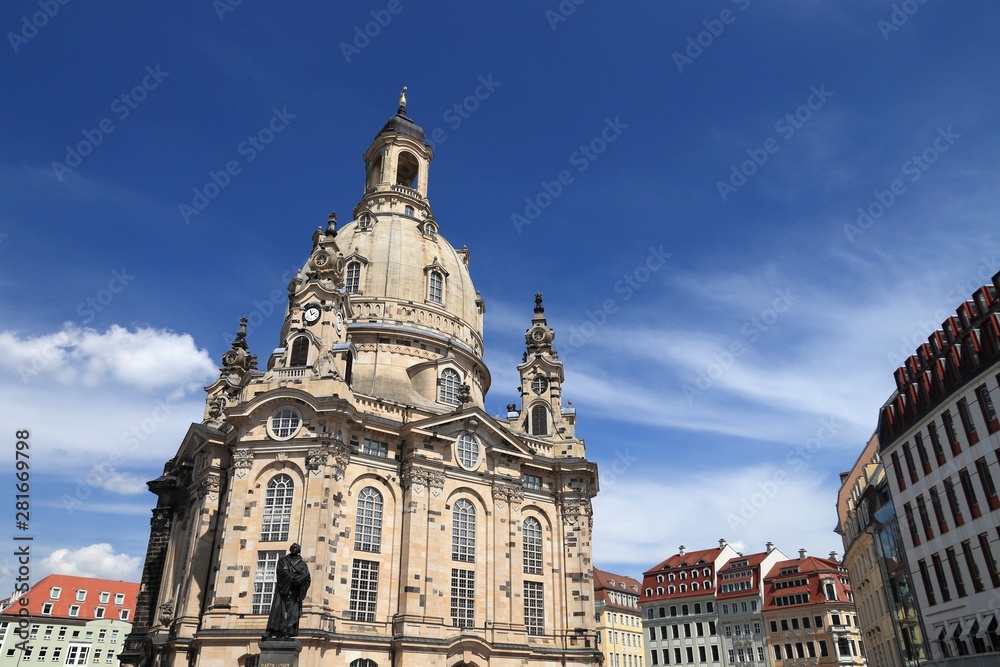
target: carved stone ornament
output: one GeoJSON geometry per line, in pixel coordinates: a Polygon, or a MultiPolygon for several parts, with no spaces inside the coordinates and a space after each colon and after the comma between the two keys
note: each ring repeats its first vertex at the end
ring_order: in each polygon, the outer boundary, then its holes
{"type": "Polygon", "coordinates": [[[429,488],[432,495],[436,497],[440,495],[444,487],[445,476],[442,472],[428,469],[417,468],[407,463],[401,473],[401,478],[404,490],[411,490],[416,495],[422,495],[425,488],[429,488]]]}
{"type": "Polygon", "coordinates": [[[492,494],[498,508],[503,508],[508,502],[512,505],[520,505],[523,501],[523,487],[505,482],[495,482],[492,488],[492,494]]]}
{"type": "Polygon", "coordinates": [[[306,465],[307,469],[314,474],[318,474],[326,464],[328,459],[329,451],[328,447],[312,448],[307,452],[306,465]]]}
{"type": "Polygon", "coordinates": [[[433,497],[438,497],[443,492],[445,477],[443,473],[436,471],[427,471],[427,484],[433,497]]]}
{"type": "Polygon", "coordinates": [[[161,624],[166,625],[170,624],[174,617],[174,602],[171,600],[160,605],[158,617],[161,624]]]}
{"type": "Polygon", "coordinates": [[[237,477],[241,478],[245,477],[252,466],[254,457],[253,452],[249,449],[244,448],[232,450],[232,467],[237,477]]]}
{"type": "Polygon", "coordinates": [[[329,447],[329,451],[333,459],[333,474],[335,479],[339,481],[343,479],[348,465],[350,461],[350,449],[348,445],[341,440],[338,439],[333,441],[329,447]]]}
{"type": "Polygon", "coordinates": [[[221,481],[220,475],[213,473],[209,473],[201,479],[198,485],[198,494],[201,498],[207,496],[213,500],[217,498],[220,489],[221,481]]]}
{"type": "Polygon", "coordinates": [[[173,510],[170,508],[163,508],[159,507],[152,510],[151,527],[153,532],[161,531],[170,527],[173,510]]]}
{"type": "Polygon", "coordinates": [[[574,499],[572,500],[563,501],[563,518],[565,523],[569,525],[574,525],[578,522],[581,511],[579,500],[574,499]]]}

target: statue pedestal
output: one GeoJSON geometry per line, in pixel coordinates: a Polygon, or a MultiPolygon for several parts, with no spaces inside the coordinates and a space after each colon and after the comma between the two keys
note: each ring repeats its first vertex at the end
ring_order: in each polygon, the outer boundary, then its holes
{"type": "Polygon", "coordinates": [[[301,644],[293,638],[275,638],[273,639],[263,639],[259,641],[260,653],[258,667],[298,667],[298,655],[302,648],[301,644]]]}

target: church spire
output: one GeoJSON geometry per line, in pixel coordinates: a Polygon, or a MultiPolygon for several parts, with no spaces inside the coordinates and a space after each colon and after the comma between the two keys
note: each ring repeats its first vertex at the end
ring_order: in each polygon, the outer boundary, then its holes
{"type": "Polygon", "coordinates": [[[526,331],[525,336],[527,350],[525,358],[533,354],[537,356],[543,354],[550,356],[556,360],[558,356],[552,345],[555,337],[555,332],[549,327],[544,314],[543,298],[541,292],[536,292],[534,314],[531,320],[531,327],[526,331]]]}

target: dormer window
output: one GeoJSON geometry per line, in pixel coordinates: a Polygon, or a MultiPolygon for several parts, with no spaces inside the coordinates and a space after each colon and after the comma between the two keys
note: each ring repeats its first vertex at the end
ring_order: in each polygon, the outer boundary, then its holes
{"type": "Polygon", "coordinates": [[[345,276],[345,287],[348,293],[360,293],[360,283],[361,263],[358,261],[352,261],[347,264],[345,276]]]}
{"type": "Polygon", "coordinates": [[[404,215],[408,216],[409,217],[413,217],[414,215],[414,209],[412,206],[406,205],[404,208],[404,215]]]}
{"type": "Polygon", "coordinates": [[[436,270],[431,270],[428,275],[428,300],[433,303],[443,304],[443,285],[444,281],[442,273],[436,270]]]}
{"type": "Polygon", "coordinates": [[[461,383],[460,378],[457,372],[450,368],[446,368],[441,373],[439,380],[439,396],[438,400],[443,403],[454,405],[459,405],[458,397],[461,383]]]}

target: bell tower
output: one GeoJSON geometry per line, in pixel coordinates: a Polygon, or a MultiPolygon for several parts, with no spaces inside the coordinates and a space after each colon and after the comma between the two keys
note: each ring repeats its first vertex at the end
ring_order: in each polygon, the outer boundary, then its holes
{"type": "Polygon", "coordinates": [[[548,325],[544,312],[541,293],[536,293],[534,312],[530,327],[525,331],[526,350],[519,366],[521,407],[516,420],[511,423],[521,432],[574,450],[578,445],[581,452],[568,454],[574,456],[582,456],[582,442],[575,439],[576,412],[572,405],[562,406],[562,385],[564,381],[564,368],[553,345],[556,333],[548,325]]]}
{"type": "Polygon", "coordinates": [[[363,156],[366,166],[366,177],[364,194],[354,211],[356,219],[365,210],[375,213],[390,212],[408,215],[419,219],[433,217],[427,196],[428,186],[428,169],[433,156],[433,149],[426,143],[424,130],[406,115],[406,86],[400,94],[398,112],[387,121],[363,156]]]}

